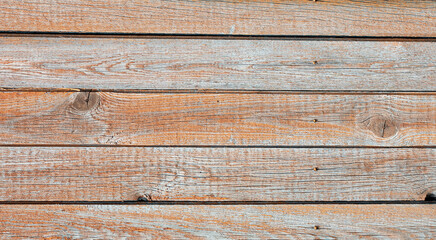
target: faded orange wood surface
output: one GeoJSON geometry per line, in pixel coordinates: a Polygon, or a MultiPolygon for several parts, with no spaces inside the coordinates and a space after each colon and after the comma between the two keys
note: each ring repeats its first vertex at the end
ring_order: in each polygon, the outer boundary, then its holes
{"type": "Polygon", "coordinates": [[[203,146],[218,145],[245,146],[316,146],[435,146],[436,137],[436,95],[361,95],[265,94],[160,94],[156,93],[144,94],[102,92],[98,93],[44,92],[1,92],[0,97],[0,144],[96,144],[119,145],[199,145],[203,146]]]}
{"type": "Polygon", "coordinates": [[[432,42],[385,42],[363,41],[301,41],[265,40],[222,40],[180,39],[52,38],[7,37],[0,39],[0,87],[7,88],[84,88],[107,89],[174,89],[279,90],[319,90],[414,91],[436,91],[436,56],[436,45],[432,42]]]}
{"type": "Polygon", "coordinates": [[[340,149],[318,148],[155,148],[131,148],[121,147],[113,148],[91,147],[2,147],[0,153],[0,201],[135,201],[142,196],[148,196],[153,201],[169,200],[206,201],[352,201],[375,200],[424,200],[427,194],[434,194],[436,189],[436,149],[390,149],[344,148],[340,149]]]}
{"type": "Polygon", "coordinates": [[[64,205],[0,205],[0,237],[5,238],[24,237],[42,237],[59,239],[78,238],[105,238],[186,239],[209,239],[213,238],[250,239],[355,239],[363,238],[376,239],[433,239],[436,235],[436,230],[434,226],[436,219],[436,205],[379,205],[281,205],[245,206],[241,205],[231,206],[185,206],[181,205],[125,206],[91,205],[86,206],[64,205]]]}
{"type": "Polygon", "coordinates": [[[286,1],[278,0],[268,1],[264,0],[254,1],[185,1],[177,0],[173,1],[135,0],[64,0],[60,1],[46,0],[11,1],[1,0],[0,25],[0,31],[39,31],[72,32],[109,32],[142,33],[191,34],[235,34],[258,35],[300,35],[373,36],[397,36],[436,37],[436,2],[432,0],[383,1],[373,0],[358,0],[354,1],[340,0],[332,0],[312,1],[304,0],[286,1]]]}
{"type": "Polygon", "coordinates": [[[361,0],[229,1],[153,0],[44,0],[0,1],[0,239],[319,239],[436,239],[436,164],[436,44],[436,0],[399,0],[391,1],[361,0]]]}

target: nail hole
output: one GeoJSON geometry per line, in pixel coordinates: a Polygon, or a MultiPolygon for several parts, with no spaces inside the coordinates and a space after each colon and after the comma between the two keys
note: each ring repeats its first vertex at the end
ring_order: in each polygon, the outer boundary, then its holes
{"type": "Polygon", "coordinates": [[[314,123],[318,122],[318,119],[314,119],[312,120],[314,123]]]}
{"type": "Polygon", "coordinates": [[[318,167],[314,167],[313,169],[314,171],[318,171],[320,169],[318,167]]]}
{"type": "Polygon", "coordinates": [[[428,193],[425,198],[424,201],[436,201],[436,194],[430,193],[428,193]]]}
{"type": "Polygon", "coordinates": [[[317,230],[321,227],[318,226],[314,226],[314,229],[317,230]]]}
{"type": "MultiPolygon", "coordinates": [[[[318,64],[318,61],[312,61],[313,64],[318,64]]],[[[313,0],[315,1],[317,0],[313,0]]]]}

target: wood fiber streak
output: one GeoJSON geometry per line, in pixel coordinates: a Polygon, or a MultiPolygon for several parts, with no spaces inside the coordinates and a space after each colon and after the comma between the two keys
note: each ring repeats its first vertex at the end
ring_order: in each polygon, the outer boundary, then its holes
{"type": "Polygon", "coordinates": [[[278,0],[268,1],[264,0],[254,1],[188,1],[176,0],[172,1],[138,0],[39,0],[17,1],[1,0],[0,25],[0,31],[43,31],[66,32],[103,32],[136,33],[193,34],[211,34],[278,35],[327,35],[350,36],[393,36],[436,37],[436,2],[432,0],[407,0],[399,1],[357,0],[353,1],[341,0],[330,0],[314,1],[304,0],[286,1],[278,0]]]}
{"type": "Polygon", "coordinates": [[[311,239],[432,239],[436,237],[436,230],[433,224],[436,220],[436,205],[295,205],[231,206],[182,206],[178,205],[166,206],[152,206],[138,205],[134,206],[56,205],[0,205],[0,212],[0,237],[7,239],[24,237],[44,237],[54,239],[81,239],[85,238],[100,239],[129,238],[156,239],[311,239]]]}
{"type": "Polygon", "coordinates": [[[65,148],[51,147],[2,147],[0,151],[0,201],[134,201],[143,196],[148,196],[153,201],[335,201],[424,200],[426,195],[436,193],[436,149],[332,149],[228,148],[117,148],[69,147],[65,148]]]}
{"type": "Polygon", "coordinates": [[[120,145],[177,145],[202,146],[221,145],[244,146],[434,146],[436,142],[436,95],[333,95],[287,94],[148,94],[98,92],[1,92],[0,97],[0,144],[97,144],[120,145]]]}
{"type": "Polygon", "coordinates": [[[430,42],[309,41],[253,40],[152,39],[37,38],[15,37],[0,38],[0,88],[81,88],[90,89],[189,89],[260,90],[324,90],[413,91],[436,91],[436,56],[436,43],[430,42]]]}

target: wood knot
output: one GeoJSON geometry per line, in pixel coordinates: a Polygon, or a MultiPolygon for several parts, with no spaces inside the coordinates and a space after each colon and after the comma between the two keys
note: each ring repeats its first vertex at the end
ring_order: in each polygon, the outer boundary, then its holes
{"type": "Polygon", "coordinates": [[[140,196],[139,196],[137,200],[138,201],[146,202],[150,202],[154,200],[152,199],[151,195],[147,194],[145,194],[140,196]]]}
{"type": "Polygon", "coordinates": [[[364,128],[368,129],[373,132],[374,135],[381,138],[389,138],[395,135],[398,131],[398,126],[397,122],[393,119],[393,117],[387,114],[383,113],[379,113],[375,114],[372,114],[374,115],[368,117],[368,116],[364,117],[360,122],[363,126],[364,128]]]}
{"type": "Polygon", "coordinates": [[[82,92],[78,93],[72,104],[72,107],[77,110],[82,111],[87,111],[91,110],[95,108],[99,105],[100,101],[100,97],[98,93],[94,92],[82,92]]]}
{"type": "Polygon", "coordinates": [[[432,193],[427,193],[425,196],[424,201],[427,201],[432,202],[436,201],[436,194],[432,193]]]}

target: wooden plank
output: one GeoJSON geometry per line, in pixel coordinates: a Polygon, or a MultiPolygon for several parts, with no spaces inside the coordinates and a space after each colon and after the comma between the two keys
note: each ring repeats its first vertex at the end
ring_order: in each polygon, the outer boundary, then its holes
{"type": "Polygon", "coordinates": [[[2,147],[0,151],[0,201],[135,201],[141,196],[156,201],[349,201],[384,200],[424,200],[427,194],[433,194],[436,189],[436,149],[371,149],[277,148],[133,148],[69,147],[65,148],[41,147],[2,147]]]}
{"type": "Polygon", "coordinates": [[[208,146],[212,145],[241,146],[427,146],[436,146],[436,95],[401,95],[291,94],[171,94],[152,93],[145,94],[102,92],[1,92],[0,97],[0,144],[93,144],[124,145],[171,145],[208,146]]]}
{"type": "Polygon", "coordinates": [[[395,36],[436,37],[436,1],[430,0],[385,1],[371,0],[358,0],[354,1],[336,0],[309,1],[305,0],[285,1],[280,0],[236,1],[188,1],[176,0],[172,1],[136,0],[39,0],[17,1],[1,0],[0,25],[0,31],[40,31],[69,32],[108,32],[131,33],[198,34],[222,34],[267,35],[328,35],[351,36],[395,36]]]}
{"type": "Polygon", "coordinates": [[[435,61],[436,42],[382,42],[360,41],[302,41],[254,40],[154,39],[36,38],[16,37],[0,38],[0,88],[58,88],[113,89],[189,89],[260,90],[349,90],[372,91],[436,91],[435,61]]]}
{"type": "Polygon", "coordinates": [[[188,206],[178,205],[136,205],[132,206],[108,205],[0,205],[0,238],[9,238],[31,237],[57,239],[100,239],[129,238],[156,239],[293,239],[434,239],[436,235],[434,224],[436,220],[436,204],[428,205],[271,205],[255,206],[251,205],[217,206],[192,205],[188,206]]]}

